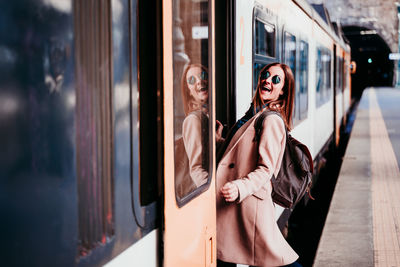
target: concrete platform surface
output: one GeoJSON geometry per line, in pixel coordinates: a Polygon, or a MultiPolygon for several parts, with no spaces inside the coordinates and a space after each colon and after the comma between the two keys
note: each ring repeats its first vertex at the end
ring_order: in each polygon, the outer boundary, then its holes
{"type": "Polygon", "coordinates": [[[400,89],[388,88],[368,88],[364,92],[358,108],[356,118],[340,172],[313,266],[364,266],[400,266],[400,173],[399,169],[400,149],[400,89]]]}

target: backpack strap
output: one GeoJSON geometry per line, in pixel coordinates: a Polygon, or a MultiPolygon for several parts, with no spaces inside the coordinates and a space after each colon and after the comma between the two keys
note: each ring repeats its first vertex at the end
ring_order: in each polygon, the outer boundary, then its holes
{"type": "MultiPolygon", "coordinates": [[[[263,122],[264,122],[266,116],[273,114],[274,114],[278,115],[283,121],[283,119],[280,113],[276,111],[270,110],[265,110],[257,117],[254,124],[255,132],[255,136],[253,140],[253,141],[258,142],[259,142],[261,137],[262,131],[263,122]]],[[[288,134],[288,132],[286,127],[285,125],[286,137],[288,134]]]]}

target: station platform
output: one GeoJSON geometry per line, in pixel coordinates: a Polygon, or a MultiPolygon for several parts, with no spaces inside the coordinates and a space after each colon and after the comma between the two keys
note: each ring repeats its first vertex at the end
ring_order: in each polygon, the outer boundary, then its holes
{"type": "Polygon", "coordinates": [[[400,89],[390,88],[367,88],[364,92],[360,101],[350,139],[345,154],[323,231],[313,265],[317,267],[338,266],[400,266],[400,173],[399,169],[400,155],[400,89]]]}

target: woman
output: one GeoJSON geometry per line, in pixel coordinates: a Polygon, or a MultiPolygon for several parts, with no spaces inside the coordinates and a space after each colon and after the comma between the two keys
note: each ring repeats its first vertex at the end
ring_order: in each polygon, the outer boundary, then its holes
{"type": "Polygon", "coordinates": [[[285,240],[280,231],[275,220],[275,209],[271,196],[272,186],[270,181],[271,177],[279,171],[284,151],[286,139],[285,127],[291,130],[294,95],[294,78],[291,70],[286,64],[272,63],[262,69],[258,79],[257,89],[250,108],[244,117],[236,123],[227,139],[228,143],[222,153],[217,170],[217,256],[220,261],[219,265],[224,267],[226,262],[247,264],[254,266],[282,266],[295,263],[298,256],[285,240]],[[281,112],[282,118],[276,114],[270,115],[265,118],[259,143],[253,140],[255,135],[254,124],[256,118],[265,108],[281,112]]]}
{"type": "MultiPolygon", "coordinates": [[[[209,175],[208,171],[209,165],[209,157],[208,142],[209,138],[208,115],[208,100],[209,96],[208,83],[208,72],[206,68],[199,64],[189,64],[185,69],[182,76],[181,85],[181,90],[185,114],[186,116],[183,122],[182,131],[182,139],[177,140],[175,147],[175,153],[181,155],[182,160],[177,162],[176,168],[177,172],[176,179],[176,190],[181,198],[203,184],[206,183],[209,175]]],[[[217,139],[221,136],[222,128],[217,131],[217,139]]]]}

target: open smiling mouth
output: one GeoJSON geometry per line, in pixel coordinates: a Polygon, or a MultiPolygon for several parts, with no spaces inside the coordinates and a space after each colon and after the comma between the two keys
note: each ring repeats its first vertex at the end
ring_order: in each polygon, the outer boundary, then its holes
{"type": "Polygon", "coordinates": [[[263,92],[264,91],[270,92],[273,90],[267,87],[268,86],[264,86],[261,88],[263,92]]]}
{"type": "Polygon", "coordinates": [[[208,92],[208,88],[206,87],[202,87],[197,90],[199,92],[208,92]]]}

